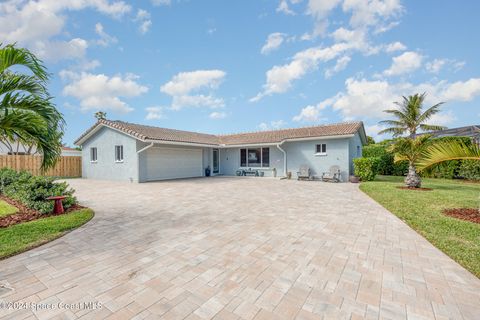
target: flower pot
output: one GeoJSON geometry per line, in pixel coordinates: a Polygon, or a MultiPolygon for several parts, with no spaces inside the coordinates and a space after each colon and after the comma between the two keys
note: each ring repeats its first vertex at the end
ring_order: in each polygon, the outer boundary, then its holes
{"type": "Polygon", "coordinates": [[[360,180],[359,177],[354,176],[350,176],[349,179],[350,182],[353,183],[359,183],[360,180]]]}

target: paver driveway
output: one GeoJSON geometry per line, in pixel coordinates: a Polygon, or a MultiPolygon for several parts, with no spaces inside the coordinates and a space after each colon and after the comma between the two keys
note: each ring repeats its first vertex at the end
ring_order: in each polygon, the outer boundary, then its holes
{"type": "Polygon", "coordinates": [[[100,302],[103,308],[93,310],[83,307],[78,309],[32,310],[0,310],[0,317],[20,319],[24,317],[92,318],[205,319],[322,319],[390,318],[395,319],[472,319],[480,317],[480,281],[447,257],[391,214],[359,191],[357,185],[272,180],[267,178],[212,178],[141,184],[131,184],[100,181],[72,180],[80,201],[96,210],[96,217],[85,226],[52,243],[0,262],[0,282],[9,284],[15,290],[2,298],[8,301],[29,301],[48,304],[88,302],[100,302]]]}

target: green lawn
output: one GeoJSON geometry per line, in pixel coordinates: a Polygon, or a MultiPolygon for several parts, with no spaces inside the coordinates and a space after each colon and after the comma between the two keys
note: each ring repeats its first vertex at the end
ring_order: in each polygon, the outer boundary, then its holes
{"type": "Polygon", "coordinates": [[[78,227],[90,220],[93,216],[93,211],[87,208],[75,211],[64,215],[56,216],[40,219],[34,221],[23,223],[0,229],[0,259],[22,252],[50,241],[59,237],[65,233],[78,227]]]}
{"type": "Polygon", "coordinates": [[[2,200],[0,200],[0,218],[17,212],[18,210],[17,208],[13,206],[2,200]]]}
{"type": "Polygon", "coordinates": [[[449,217],[442,214],[443,208],[459,208],[463,207],[478,208],[480,204],[480,184],[466,183],[461,181],[437,179],[423,179],[422,187],[430,188],[434,191],[422,191],[402,190],[395,187],[402,185],[403,177],[378,176],[375,181],[364,182],[360,185],[360,189],[397,216],[437,247],[474,274],[480,278],[480,224],[478,224],[449,217]]]}

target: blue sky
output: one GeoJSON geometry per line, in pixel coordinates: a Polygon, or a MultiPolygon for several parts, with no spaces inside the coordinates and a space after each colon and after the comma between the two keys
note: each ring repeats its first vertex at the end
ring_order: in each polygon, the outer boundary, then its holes
{"type": "Polygon", "coordinates": [[[64,113],[67,123],[65,142],[71,145],[80,134],[95,122],[93,112],[100,110],[107,112],[107,118],[165,127],[212,133],[227,133],[304,126],[360,119],[365,122],[368,133],[376,137],[381,127],[377,123],[385,117],[381,110],[389,108],[404,95],[427,91],[429,104],[445,100],[442,112],[433,119],[437,123],[451,127],[480,123],[480,77],[479,44],[472,35],[480,26],[476,15],[480,10],[479,1],[464,1],[460,5],[450,1],[352,0],[295,0],[219,1],[157,0],[131,1],[101,0],[41,0],[33,1],[12,0],[0,2],[0,39],[5,43],[16,42],[31,49],[43,59],[52,74],[50,90],[59,109],[64,113]]]}

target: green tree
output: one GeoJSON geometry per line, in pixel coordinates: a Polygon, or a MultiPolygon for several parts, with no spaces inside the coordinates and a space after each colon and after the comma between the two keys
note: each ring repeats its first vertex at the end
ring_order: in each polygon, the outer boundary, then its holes
{"type": "Polygon", "coordinates": [[[367,145],[375,144],[376,143],[373,137],[369,136],[367,136],[367,145]]]}
{"type": "Polygon", "coordinates": [[[404,160],[408,160],[409,164],[409,168],[408,173],[405,179],[405,184],[409,187],[421,187],[421,179],[415,166],[415,162],[419,157],[419,150],[424,151],[426,146],[429,142],[429,137],[420,139],[416,135],[419,130],[426,131],[442,130],[444,127],[427,123],[431,117],[440,111],[440,107],[444,102],[438,103],[423,111],[423,104],[427,95],[424,93],[405,97],[404,95],[402,102],[395,102],[398,108],[383,111],[391,115],[396,119],[380,121],[380,124],[388,126],[378,134],[392,134],[393,137],[402,137],[405,139],[399,139],[394,142],[391,148],[396,154],[396,161],[404,160]]]}
{"type": "Polygon", "coordinates": [[[97,120],[106,119],[106,114],[107,116],[106,112],[100,111],[96,111],[98,112],[95,112],[94,116],[97,120]]]}
{"type": "Polygon", "coordinates": [[[49,75],[41,60],[28,50],[11,45],[0,46],[0,141],[11,149],[13,144],[29,146],[30,151],[34,147],[42,156],[42,170],[54,166],[61,153],[61,139],[63,135],[65,122],[62,115],[55,107],[46,87],[49,75]],[[30,73],[22,73],[15,70],[28,69],[30,73]]]}

